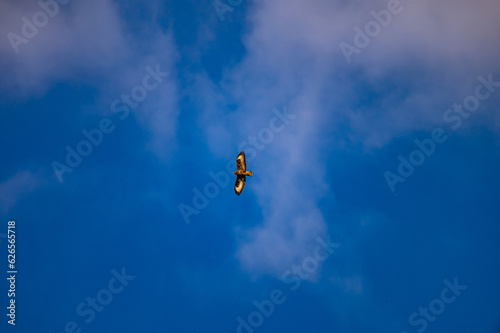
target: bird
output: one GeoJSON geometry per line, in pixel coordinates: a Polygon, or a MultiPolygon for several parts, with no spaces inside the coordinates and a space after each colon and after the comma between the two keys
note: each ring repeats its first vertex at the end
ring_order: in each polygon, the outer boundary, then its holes
{"type": "Polygon", "coordinates": [[[236,163],[237,169],[238,170],[232,173],[236,175],[238,175],[237,176],[234,188],[236,195],[238,195],[239,196],[242,192],[246,182],[246,176],[253,176],[253,172],[251,171],[246,171],[247,168],[245,155],[244,151],[241,151],[237,157],[236,163]]]}

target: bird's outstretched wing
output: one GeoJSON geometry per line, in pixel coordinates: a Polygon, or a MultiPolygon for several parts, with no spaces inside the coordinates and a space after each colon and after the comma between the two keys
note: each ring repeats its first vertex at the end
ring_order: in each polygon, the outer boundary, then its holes
{"type": "Polygon", "coordinates": [[[246,182],[246,176],[244,175],[238,175],[234,186],[235,193],[239,196],[242,192],[246,182]]]}
{"type": "Polygon", "coordinates": [[[241,151],[238,156],[236,162],[237,170],[240,171],[246,171],[247,165],[246,167],[246,162],[245,153],[242,151],[241,151]]]}

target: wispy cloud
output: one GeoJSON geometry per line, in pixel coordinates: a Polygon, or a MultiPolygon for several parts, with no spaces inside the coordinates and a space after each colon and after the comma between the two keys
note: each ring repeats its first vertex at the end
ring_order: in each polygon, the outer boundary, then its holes
{"type": "Polygon", "coordinates": [[[241,231],[240,245],[237,256],[243,267],[249,271],[276,274],[303,256],[310,249],[317,234],[323,235],[326,231],[326,224],[317,203],[318,198],[329,189],[324,182],[325,167],[320,161],[318,148],[314,144],[314,128],[318,125],[312,111],[295,109],[297,117],[295,125],[290,125],[289,130],[262,154],[262,161],[259,165],[259,178],[253,184],[259,204],[262,208],[263,218],[262,224],[250,230],[241,231]]]}
{"type": "Polygon", "coordinates": [[[429,2],[401,2],[405,8],[356,60],[355,64],[347,65],[338,43],[352,39],[354,26],[373,18],[369,12],[387,8],[387,1],[358,1],[354,4],[318,0],[308,1],[258,1],[254,2],[247,15],[250,28],[243,40],[247,52],[239,64],[225,71],[222,79],[216,86],[203,74],[196,86],[196,98],[203,101],[203,111],[199,119],[207,139],[207,144],[213,154],[221,155],[244,135],[257,131],[264,122],[268,111],[277,105],[288,105],[289,111],[300,118],[296,126],[292,126],[254,162],[265,161],[253,185],[262,209],[263,221],[251,230],[239,230],[240,242],[236,256],[247,271],[272,273],[280,270],[306,251],[312,235],[323,232],[335,221],[325,221],[318,203],[321,196],[329,190],[326,184],[326,164],[321,149],[344,146],[345,142],[368,149],[383,147],[396,137],[418,130],[431,128],[441,121],[442,108],[455,98],[457,92],[466,91],[474,83],[458,79],[471,72],[471,78],[481,69],[491,73],[500,53],[500,48],[488,42],[500,38],[500,22],[491,17],[500,11],[500,4],[486,0],[475,3],[463,1],[455,3],[452,15],[448,15],[448,5],[429,2]],[[483,19],[484,14],[492,19],[483,19]]]}
{"type": "Polygon", "coordinates": [[[18,172],[14,175],[0,184],[0,209],[4,215],[5,214],[8,213],[11,208],[20,200],[36,189],[41,185],[45,184],[45,181],[39,176],[27,170],[23,170],[18,172]]]}
{"type": "MultiPolygon", "coordinates": [[[[175,146],[175,136],[178,112],[178,89],[174,67],[178,57],[172,34],[158,23],[152,24],[148,21],[148,30],[142,29],[137,21],[133,31],[118,3],[109,0],[103,1],[92,0],[87,2],[72,1],[60,7],[58,13],[26,44],[20,45],[18,53],[14,52],[8,38],[1,38],[0,43],[0,54],[3,60],[0,66],[5,74],[0,79],[0,84],[8,95],[25,97],[42,96],[59,84],[83,86],[97,91],[95,98],[98,105],[90,112],[97,112],[105,116],[112,114],[110,103],[122,93],[129,92],[143,75],[144,67],[159,63],[162,71],[171,73],[161,85],[137,110],[133,110],[134,119],[142,125],[149,133],[149,149],[161,159],[168,158],[175,146]],[[143,33],[148,35],[148,43],[143,43],[143,33]]],[[[42,9],[37,3],[8,1],[0,4],[0,27],[2,31],[22,34],[23,17],[31,17],[42,9]]],[[[153,9],[152,15],[158,15],[158,9],[153,9]]]]}
{"type": "MultiPolygon", "coordinates": [[[[210,150],[217,155],[221,153],[220,143],[228,148],[250,135],[257,132],[269,122],[272,109],[279,105],[287,105],[287,112],[296,117],[290,125],[265,148],[253,162],[253,168],[260,174],[252,180],[252,187],[262,211],[263,220],[250,230],[238,229],[239,245],[236,256],[245,270],[258,274],[271,274],[278,275],[287,267],[310,251],[316,237],[326,233],[326,223],[317,202],[328,190],[325,180],[325,162],[321,156],[322,140],[318,135],[318,129],[323,127],[322,121],[324,112],[319,102],[323,72],[318,67],[306,65],[312,55],[309,51],[303,52],[290,45],[288,39],[294,32],[284,34],[285,41],[266,36],[270,31],[261,27],[261,15],[272,21],[267,10],[255,14],[255,29],[246,39],[248,54],[239,65],[226,73],[218,88],[207,82],[202,88],[201,98],[204,98],[204,111],[200,117],[210,150]],[[229,110],[232,105],[238,105],[237,109],[225,117],[213,117],[224,109],[229,110]],[[219,126],[227,130],[216,131],[219,126]]],[[[237,152],[238,147],[231,148],[237,152]]]]}
{"type": "MultiPolygon", "coordinates": [[[[115,4],[111,1],[92,1],[83,3],[78,1],[74,1],[60,7],[58,15],[51,19],[46,26],[40,28],[36,36],[29,40],[28,44],[19,46],[19,53],[13,52],[11,44],[7,38],[2,38],[0,45],[0,53],[3,59],[3,70],[10,74],[8,81],[3,77],[3,83],[18,94],[41,94],[48,90],[53,84],[62,81],[74,79],[90,79],[97,74],[106,75],[122,62],[128,51],[126,45],[123,27],[115,4]]],[[[23,24],[22,17],[32,18],[33,14],[41,10],[39,5],[35,2],[21,2],[8,1],[2,3],[0,23],[2,31],[13,32],[21,34],[23,24]]]]}
{"type": "MultiPolygon", "coordinates": [[[[336,120],[332,125],[349,123],[349,130],[345,135],[346,139],[370,147],[380,147],[386,144],[393,138],[417,129],[426,129],[440,122],[439,111],[458,94],[466,93],[475,82],[462,78],[473,77],[479,72],[489,73],[498,69],[497,60],[500,55],[500,47],[489,41],[500,38],[500,23],[492,17],[500,13],[499,2],[485,0],[473,3],[462,1],[452,3],[418,2],[400,1],[405,10],[393,19],[391,23],[356,59],[355,63],[347,65],[339,44],[344,41],[351,41],[355,33],[353,27],[374,19],[369,12],[387,8],[387,1],[359,1],[347,4],[317,0],[309,2],[293,1],[257,2],[250,14],[253,29],[246,37],[245,42],[249,55],[246,62],[255,61],[254,68],[262,77],[261,87],[269,88],[265,83],[279,83],[280,89],[303,89],[306,78],[315,78],[318,85],[328,88],[323,90],[324,110],[329,104],[336,120]],[[454,11],[448,10],[451,4],[454,11]]],[[[248,94],[259,90],[248,81],[248,85],[242,84],[241,94],[248,94]]]]}

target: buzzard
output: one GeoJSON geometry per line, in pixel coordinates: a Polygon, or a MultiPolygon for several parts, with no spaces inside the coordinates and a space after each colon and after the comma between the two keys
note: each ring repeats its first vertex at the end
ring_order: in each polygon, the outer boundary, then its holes
{"type": "Polygon", "coordinates": [[[240,195],[245,185],[246,180],[246,176],[252,176],[252,171],[246,171],[247,166],[246,165],[245,152],[241,151],[238,156],[236,162],[237,169],[238,170],[233,173],[238,176],[237,177],[234,188],[236,195],[240,195]]]}

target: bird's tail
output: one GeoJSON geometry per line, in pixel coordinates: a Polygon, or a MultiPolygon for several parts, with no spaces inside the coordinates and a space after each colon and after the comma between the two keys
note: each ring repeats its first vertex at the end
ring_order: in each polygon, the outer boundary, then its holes
{"type": "Polygon", "coordinates": [[[246,174],[248,176],[252,176],[253,174],[253,172],[251,171],[246,171],[245,175],[246,174]]]}

